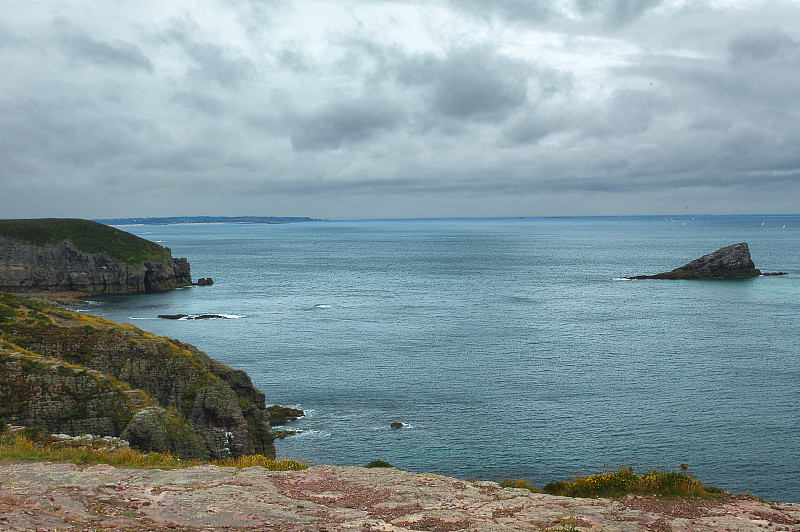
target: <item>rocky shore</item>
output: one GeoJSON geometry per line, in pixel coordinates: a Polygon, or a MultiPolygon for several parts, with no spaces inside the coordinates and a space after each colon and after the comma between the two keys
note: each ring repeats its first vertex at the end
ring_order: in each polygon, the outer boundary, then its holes
{"type": "Polygon", "coordinates": [[[395,469],[319,466],[302,471],[272,472],[259,467],[241,469],[206,466],[170,471],[115,468],[103,465],[81,468],[71,464],[17,462],[0,464],[0,529],[7,531],[57,530],[62,531],[158,531],[263,530],[287,532],[379,531],[394,532],[419,531],[589,531],[800,531],[800,505],[768,503],[745,496],[727,495],[717,499],[658,499],[648,496],[630,496],[618,500],[571,498],[532,493],[526,489],[504,488],[493,482],[471,482],[430,474],[415,474],[395,469]]]}

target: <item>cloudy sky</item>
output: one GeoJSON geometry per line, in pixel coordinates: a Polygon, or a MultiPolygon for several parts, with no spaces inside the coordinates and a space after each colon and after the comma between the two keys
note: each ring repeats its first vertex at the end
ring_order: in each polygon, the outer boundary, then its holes
{"type": "Polygon", "coordinates": [[[274,215],[330,218],[765,213],[800,213],[800,1],[666,0],[371,0],[117,0],[0,0],[0,218],[56,216],[97,217],[193,215],[274,215]]]}

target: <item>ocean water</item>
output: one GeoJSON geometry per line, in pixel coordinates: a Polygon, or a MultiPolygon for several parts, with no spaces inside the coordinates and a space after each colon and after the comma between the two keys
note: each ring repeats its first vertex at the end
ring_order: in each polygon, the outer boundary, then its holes
{"type": "Polygon", "coordinates": [[[247,372],[271,403],[298,406],[308,415],[286,426],[305,432],[277,442],[278,454],[319,463],[362,465],[379,458],[407,470],[481,479],[526,478],[536,485],[620,466],[677,468],[684,461],[705,483],[774,500],[800,501],[800,216],[681,217],[366,221],[332,221],[281,225],[215,224],[122,227],[128,231],[171,248],[174,256],[189,257],[194,277],[214,277],[214,286],[185,288],[168,293],[95,298],[81,310],[194,344],[216,359],[247,372]],[[787,276],[737,280],[679,281],[625,281],[622,276],[663,272],[726,245],[747,241],[757,267],[765,271],[787,271],[787,276]],[[157,314],[219,313],[232,319],[174,321],[158,319],[157,314]],[[394,421],[405,423],[402,429],[389,428],[394,421]]]}

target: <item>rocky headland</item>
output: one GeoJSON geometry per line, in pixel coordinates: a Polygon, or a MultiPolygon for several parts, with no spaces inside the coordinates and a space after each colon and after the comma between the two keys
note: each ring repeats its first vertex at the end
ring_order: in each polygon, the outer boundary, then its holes
{"type": "Polygon", "coordinates": [[[274,457],[275,451],[264,394],[253,386],[247,374],[219,363],[192,345],[147,333],[129,325],[122,325],[88,315],[71,312],[33,300],[0,292],[0,419],[15,425],[40,426],[54,433],[118,436],[128,440],[132,447],[145,451],[168,451],[184,458],[207,459],[256,454],[274,457]]]}
{"type": "Polygon", "coordinates": [[[763,273],[755,267],[750,254],[748,244],[743,242],[725,247],[694,260],[685,265],[670,271],[654,275],[641,275],[630,277],[628,279],[669,279],[676,280],[722,278],[740,278],[757,277],[763,273]]]}
{"type": "Polygon", "coordinates": [[[36,219],[32,220],[0,220],[0,290],[13,292],[56,291],[95,293],[132,293],[164,291],[192,284],[190,266],[186,258],[173,258],[169,249],[126,232],[93,221],[76,219],[36,219]]]}

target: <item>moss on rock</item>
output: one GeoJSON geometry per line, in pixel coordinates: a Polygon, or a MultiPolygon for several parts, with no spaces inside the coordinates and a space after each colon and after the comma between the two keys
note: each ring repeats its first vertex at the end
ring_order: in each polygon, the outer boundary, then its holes
{"type": "Polygon", "coordinates": [[[190,345],[149,334],[132,327],[31,302],[25,299],[0,293],[0,312],[10,317],[0,324],[0,346],[6,346],[5,358],[0,360],[0,416],[22,425],[40,424],[51,430],[73,434],[81,431],[116,436],[124,431],[146,450],[169,450],[181,456],[195,458],[223,458],[251,454],[276,455],[263,393],[255,389],[245,373],[221,364],[190,345]]]}

